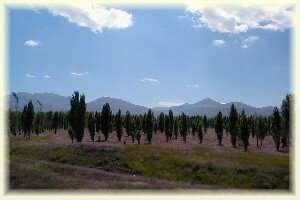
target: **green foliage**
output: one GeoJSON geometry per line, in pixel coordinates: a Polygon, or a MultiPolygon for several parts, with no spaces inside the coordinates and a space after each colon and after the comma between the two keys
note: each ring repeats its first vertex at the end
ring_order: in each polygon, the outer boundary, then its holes
{"type": "Polygon", "coordinates": [[[198,137],[200,141],[200,144],[202,144],[203,138],[202,124],[199,120],[198,125],[198,137]]]}
{"type": "Polygon", "coordinates": [[[156,136],[157,130],[157,123],[158,122],[154,121],[153,130],[156,136]]]}
{"type": "Polygon", "coordinates": [[[159,116],[159,118],[158,129],[159,129],[161,133],[163,133],[165,128],[165,121],[164,114],[162,111],[159,116]]]}
{"type": "Polygon", "coordinates": [[[278,108],[275,106],[273,110],[272,119],[272,129],[273,137],[277,151],[279,151],[281,135],[281,118],[278,108]]]}
{"type": "Polygon", "coordinates": [[[121,141],[121,138],[123,133],[122,124],[122,120],[121,111],[120,108],[116,114],[115,121],[115,126],[118,139],[118,141],[121,141]]]}
{"type": "Polygon", "coordinates": [[[26,134],[28,134],[30,140],[30,134],[32,130],[33,126],[34,115],[35,115],[34,111],[34,107],[32,101],[31,101],[27,104],[29,105],[25,105],[23,110],[22,113],[21,120],[22,118],[22,124],[24,135],[25,138],[26,134]]]}
{"type": "Polygon", "coordinates": [[[221,114],[220,110],[215,118],[215,131],[217,134],[217,136],[219,143],[220,146],[223,138],[223,127],[222,112],[221,114]]]}
{"type": "Polygon", "coordinates": [[[52,129],[54,129],[54,132],[56,135],[59,124],[59,114],[57,111],[54,113],[52,125],[52,129]]]}
{"type": "Polygon", "coordinates": [[[145,131],[147,135],[147,139],[149,143],[150,145],[151,143],[152,138],[153,126],[153,114],[151,110],[152,109],[149,109],[146,116],[145,127],[145,131]]]}
{"type": "Polygon", "coordinates": [[[141,136],[141,134],[139,130],[138,130],[135,136],[136,136],[137,141],[138,139],[138,144],[140,144],[141,136]]]}
{"type": "Polygon", "coordinates": [[[250,133],[249,129],[248,120],[246,116],[244,109],[241,113],[239,123],[240,121],[240,127],[239,125],[241,135],[241,139],[243,143],[245,150],[246,152],[247,150],[248,145],[249,147],[249,139],[250,133]]]}
{"type": "Polygon", "coordinates": [[[282,146],[283,148],[288,146],[288,142],[290,135],[290,110],[294,109],[293,108],[293,96],[292,94],[288,94],[284,100],[282,102],[281,108],[282,122],[282,126],[283,132],[281,142],[282,140],[282,146]]]}
{"type": "Polygon", "coordinates": [[[131,116],[129,111],[126,111],[125,120],[125,126],[126,132],[128,136],[131,136],[131,116]]]}
{"type": "Polygon", "coordinates": [[[167,142],[169,141],[170,137],[170,119],[168,115],[166,115],[165,118],[165,134],[167,142]]]}
{"type": "Polygon", "coordinates": [[[263,141],[267,133],[267,129],[264,118],[261,115],[258,119],[257,135],[258,138],[261,142],[261,147],[262,145],[262,139],[263,141]]]}
{"type": "Polygon", "coordinates": [[[203,120],[203,124],[204,132],[206,133],[207,132],[208,124],[207,116],[205,115],[204,114],[203,120]]]}
{"type": "Polygon", "coordinates": [[[233,146],[233,147],[237,147],[236,146],[238,131],[238,114],[234,106],[234,104],[232,104],[230,108],[229,120],[228,124],[229,122],[229,131],[231,138],[231,142],[233,146]]]}
{"type": "Polygon", "coordinates": [[[170,123],[169,127],[170,125],[170,131],[169,136],[170,134],[170,141],[172,139],[173,131],[174,127],[173,129],[174,125],[174,116],[172,110],[169,110],[169,115],[170,123]]]}
{"type": "Polygon", "coordinates": [[[82,142],[83,136],[84,136],[84,132],[86,113],[86,109],[85,96],[84,94],[80,96],[79,92],[77,91],[75,91],[70,101],[71,107],[71,109],[69,113],[69,123],[71,128],[74,133],[74,136],[77,142],[82,142]]]}
{"type": "Polygon", "coordinates": [[[37,113],[35,115],[34,129],[34,133],[35,131],[36,135],[39,135],[43,130],[43,124],[44,114],[41,112],[37,113]]]}
{"type": "Polygon", "coordinates": [[[95,114],[96,124],[96,132],[99,133],[101,129],[101,113],[100,112],[96,112],[95,114]]]}
{"type": "Polygon", "coordinates": [[[112,120],[112,112],[110,108],[110,105],[107,103],[104,105],[103,106],[101,118],[101,130],[105,137],[105,141],[107,141],[109,132],[111,128],[112,124],[111,126],[112,120]]]}
{"type": "Polygon", "coordinates": [[[179,128],[180,126],[180,132],[182,136],[185,143],[186,143],[186,138],[188,130],[187,117],[185,114],[186,113],[182,113],[180,117],[180,123],[179,128]]]}
{"type": "Polygon", "coordinates": [[[178,128],[179,124],[178,126],[178,119],[177,116],[174,120],[174,134],[176,141],[178,136],[178,130],[179,132],[178,128]]]}
{"type": "Polygon", "coordinates": [[[90,133],[91,141],[95,141],[94,140],[96,129],[95,129],[96,127],[96,122],[95,124],[96,120],[94,115],[91,111],[88,116],[88,129],[90,133]]]}

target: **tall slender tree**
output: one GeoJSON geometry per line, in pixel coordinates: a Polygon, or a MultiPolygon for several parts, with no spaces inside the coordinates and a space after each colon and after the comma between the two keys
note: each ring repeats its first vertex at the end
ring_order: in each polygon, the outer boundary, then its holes
{"type": "Polygon", "coordinates": [[[217,134],[217,138],[219,142],[220,147],[221,145],[221,144],[223,136],[223,127],[222,112],[221,114],[220,110],[215,118],[215,131],[217,134]]]}
{"type": "Polygon", "coordinates": [[[174,127],[174,116],[172,110],[169,110],[170,125],[170,130],[169,137],[170,135],[170,140],[172,140],[173,131],[174,127]]]}
{"type": "Polygon", "coordinates": [[[186,138],[188,130],[187,117],[185,114],[186,113],[182,113],[180,117],[180,132],[183,138],[184,142],[185,144],[186,142],[186,138]]]}
{"type": "Polygon", "coordinates": [[[178,119],[177,116],[174,120],[174,134],[176,141],[178,137],[178,119]]]}
{"type": "Polygon", "coordinates": [[[54,129],[54,132],[56,135],[59,124],[59,114],[57,111],[54,113],[52,125],[52,129],[54,129]]]}
{"type": "Polygon", "coordinates": [[[95,113],[96,127],[96,133],[97,131],[98,135],[101,129],[101,112],[97,112],[95,113]]]}
{"type": "Polygon", "coordinates": [[[121,141],[121,138],[123,133],[122,124],[122,120],[121,111],[120,108],[116,114],[115,121],[115,126],[118,139],[118,141],[121,141]]]}
{"type": "Polygon", "coordinates": [[[96,121],[94,113],[90,112],[88,118],[88,129],[90,133],[91,141],[94,142],[94,140],[96,129],[96,121]]]}
{"type": "Polygon", "coordinates": [[[247,151],[249,144],[249,139],[250,133],[248,120],[244,110],[242,110],[240,117],[240,127],[239,125],[241,135],[241,139],[243,143],[245,151],[247,151]]]}
{"type": "Polygon", "coordinates": [[[24,136],[25,137],[27,133],[29,137],[30,140],[30,138],[31,133],[33,126],[33,122],[35,113],[34,112],[34,107],[32,101],[30,101],[26,106],[25,104],[22,114],[22,122],[23,126],[24,136]]]}
{"type": "Polygon", "coordinates": [[[238,114],[235,107],[234,108],[234,104],[232,104],[230,108],[229,119],[228,118],[229,127],[229,131],[231,138],[231,142],[233,146],[233,147],[237,147],[236,146],[238,131],[238,114]]]}
{"type": "Polygon", "coordinates": [[[131,116],[129,111],[126,111],[125,120],[125,126],[126,132],[128,137],[131,136],[131,116]]]}
{"type": "Polygon", "coordinates": [[[75,138],[77,142],[82,142],[83,136],[84,136],[84,132],[86,117],[86,110],[85,95],[80,95],[78,91],[75,91],[70,101],[71,107],[71,109],[69,113],[69,120],[70,126],[74,135],[74,139],[75,138]]]}
{"type": "Polygon", "coordinates": [[[153,114],[151,110],[152,109],[149,109],[146,116],[145,130],[147,135],[147,139],[149,143],[150,145],[151,143],[152,138],[153,126],[153,114]]]}
{"type": "Polygon", "coordinates": [[[198,123],[198,132],[197,130],[198,134],[198,137],[200,141],[200,144],[202,144],[203,138],[202,124],[200,120],[198,123]]]}
{"type": "Polygon", "coordinates": [[[105,139],[105,141],[107,141],[110,129],[111,129],[112,116],[112,112],[110,108],[110,106],[107,102],[103,107],[101,117],[101,130],[104,135],[105,139]]]}
{"type": "Polygon", "coordinates": [[[283,99],[281,107],[282,123],[282,127],[283,131],[282,138],[282,146],[283,148],[288,146],[288,144],[290,133],[290,111],[292,106],[293,98],[292,94],[288,94],[284,100],[283,99]]]}
{"type": "Polygon", "coordinates": [[[275,106],[273,110],[272,119],[272,130],[274,142],[275,142],[276,149],[278,152],[280,147],[281,131],[281,118],[280,113],[277,107],[275,106]]]}
{"type": "Polygon", "coordinates": [[[170,119],[168,115],[166,115],[165,118],[165,134],[167,142],[169,141],[170,135],[170,119]]]}
{"type": "Polygon", "coordinates": [[[204,115],[203,120],[203,124],[204,132],[206,133],[207,132],[208,124],[208,120],[206,115],[204,115]]]}
{"type": "Polygon", "coordinates": [[[165,121],[164,114],[162,111],[159,116],[159,118],[158,129],[159,129],[161,133],[163,133],[165,128],[165,122],[164,124],[165,121]]]}

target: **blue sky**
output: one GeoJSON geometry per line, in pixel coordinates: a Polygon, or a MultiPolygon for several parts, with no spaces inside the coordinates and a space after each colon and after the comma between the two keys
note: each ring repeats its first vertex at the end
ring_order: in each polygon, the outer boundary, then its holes
{"type": "Polygon", "coordinates": [[[270,106],[279,106],[285,95],[291,91],[290,86],[290,20],[293,10],[289,7],[232,7],[228,8],[212,7],[185,7],[174,9],[137,9],[104,7],[97,5],[89,8],[82,8],[70,7],[66,8],[52,7],[21,9],[9,8],[9,15],[9,92],[26,92],[33,93],[48,92],[70,97],[77,90],[86,95],[87,102],[106,96],[122,99],[140,105],[150,107],[176,105],[183,103],[194,103],[208,97],[222,103],[226,102],[239,101],[257,107],[270,106]]]}

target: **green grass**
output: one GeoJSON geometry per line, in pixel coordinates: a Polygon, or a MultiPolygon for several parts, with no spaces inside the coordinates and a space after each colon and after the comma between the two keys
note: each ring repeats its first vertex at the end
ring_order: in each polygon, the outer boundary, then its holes
{"type": "Polygon", "coordinates": [[[22,137],[10,138],[10,188],[31,188],[35,189],[42,188],[121,188],[153,188],[164,187],[154,182],[150,183],[140,182],[133,182],[126,180],[117,180],[98,171],[88,172],[88,168],[95,170],[100,169],[108,172],[131,175],[135,174],[153,179],[166,180],[177,184],[176,186],[172,185],[167,187],[178,187],[185,184],[196,185],[211,185],[223,188],[252,189],[289,189],[289,158],[247,153],[238,153],[234,154],[229,151],[215,152],[206,147],[197,147],[187,150],[183,150],[152,145],[130,145],[118,147],[119,146],[92,145],[85,143],[80,144],[76,143],[68,145],[64,144],[39,142],[39,138],[47,138],[47,135],[42,137],[34,137],[34,141],[22,137]]]}
{"type": "Polygon", "coordinates": [[[241,155],[232,155],[228,153],[219,153],[204,151],[191,151],[190,153],[177,151],[175,153],[173,149],[169,148],[145,146],[146,147],[131,146],[121,155],[121,161],[127,164],[132,169],[134,173],[140,174],[145,176],[166,179],[172,181],[178,181],[189,182],[193,184],[201,184],[216,185],[224,187],[246,189],[289,189],[289,166],[287,158],[278,158],[259,155],[239,154],[241,155]]]}
{"type": "Polygon", "coordinates": [[[42,145],[30,144],[19,146],[21,145],[13,144],[11,142],[10,156],[15,157],[21,159],[31,159],[69,164],[95,168],[100,169],[107,171],[124,173],[126,174],[131,173],[131,169],[130,169],[124,164],[120,163],[118,158],[118,154],[122,151],[118,148],[106,147],[93,147],[86,144],[66,145],[50,144],[52,145],[42,145]]]}

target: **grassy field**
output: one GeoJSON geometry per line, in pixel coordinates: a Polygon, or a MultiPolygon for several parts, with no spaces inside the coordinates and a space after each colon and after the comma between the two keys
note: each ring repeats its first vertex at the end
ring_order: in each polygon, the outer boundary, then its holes
{"type": "Polygon", "coordinates": [[[196,137],[188,135],[188,143],[183,143],[181,139],[165,142],[163,134],[154,135],[151,146],[146,143],[144,134],[140,145],[131,142],[130,138],[123,136],[122,142],[118,142],[114,133],[110,135],[108,142],[90,142],[87,132],[82,143],[72,143],[66,132],[61,130],[57,134],[47,133],[38,136],[32,135],[30,140],[21,136],[9,136],[9,168],[10,172],[9,179],[9,189],[138,189],[260,189],[282,189],[286,191],[290,190],[289,153],[276,152],[271,136],[267,136],[262,147],[256,148],[255,139],[250,138],[249,152],[244,152],[242,147],[232,148],[230,144],[230,137],[224,134],[223,146],[218,146],[216,136],[213,130],[209,130],[204,136],[204,143],[200,145],[196,137]],[[124,140],[128,141],[126,145],[122,144],[124,140]]]}

